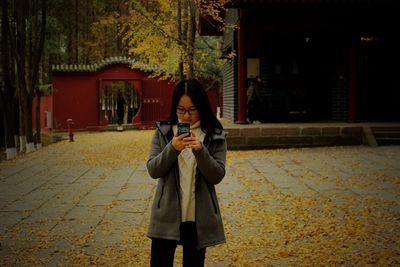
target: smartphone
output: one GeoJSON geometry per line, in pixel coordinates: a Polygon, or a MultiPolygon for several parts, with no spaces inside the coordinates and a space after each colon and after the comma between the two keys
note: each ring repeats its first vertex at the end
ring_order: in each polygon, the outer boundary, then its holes
{"type": "Polygon", "coordinates": [[[190,123],[178,122],[177,127],[178,131],[178,135],[180,135],[184,133],[189,133],[190,135],[190,123]]]}

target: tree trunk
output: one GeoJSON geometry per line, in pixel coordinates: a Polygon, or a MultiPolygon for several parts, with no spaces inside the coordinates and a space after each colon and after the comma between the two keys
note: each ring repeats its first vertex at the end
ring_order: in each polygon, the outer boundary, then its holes
{"type": "Polygon", "coordinates": [[[40,121],[41,117],[40,110],[40,104],[41,94],[39,89],[37,89],[36,94],[36,143],[38,148],[41,147],[41,134],[40,121]]]}
{"type": "MultiPolygon", "coordinates": [[[[20,103],[21,111],[21,115],[23,118],[20,122],[20,128],[23,128],[21,132],[25,131],[26,140],[27,144],[33,143],[32,126],[32,122],[29,128],[29,121],[32,121],[31,115],[33,111],[29,110],[27,102],[32,102],[32,96],[29,91],[27,79],[28,75],[26,71],[30,69],[27,68],[27,63],[29,63],[30,54],[27,55],[27,53],[30,49],[27,50],[27,37],[29,33],[27,30],[27,25],[29,6],[29,1],[25,0],[16,1],[16,7],[14,11],[14,15],[16,23],[14,32],[16,32],[14,60],[15,60],[17,68],[17,81],[20,103]]],[[[22,135],[21,150],[23,149],[24,139],[24,135],[22,135]]],[[[28,145],[26,151],[30,152],[31,145],[28,145]]]]}
{"type": "Polygon", "coordinates": [[[79,0],[76,0],[75,3],[75,42],[76,40],[75,49],[75,63],[78,64],[79,62],[79,26],[79,0]]]}
{"type": "MultiPolygon", "coordinates": [[[[39,146],[40,142],[40,92],[38,84],[39,71],[39,67],[43,52],[45,37],[46,30],[47,4],[46,0],[42,0],[41,13],[41,23],[39,31],[39,38],[36,38],[37,42],[35,45],[35,51],[32,51],[33,65],[31,68],[32,70],[31,75],[32,79],[30,81],[30,91],[32,92],[36,92],[37,99],[36,114],[36,141],[39,146]]],[[[30,106],[30,110],[32,110],[32,98],[31,96],[30,106]]],[[[31,120],[30,129],[32,126],[32,116],[30,116],[31,120]]],[[[32,93],[30,94],[32,97],[32,93]]]]}
{"type": "Polygon", "coordinates": [[[24,123],[24,127],[26,132],[27,144],[26,149],[26,153],[34,152],[33,128],[32,130],[32,103],[33,99],[31,95],[28,93],[23,100],[23,107],[25,111],[24,123]]]}
{"type": "Polygon", "coordinates": [[[1,6],[2,13],[1,22],[1,55],[2,81],[0,85],[0,112],[3,117],[4,134],[7,158],[8,159],[12,159],[16,157],[16,150],[14,138],[15,133],[14,122],[14,104],[15,92],[16,90],[12,83],[12,76],[11,71],[13,71],[12,64],[12,59],[10,51],[11,45],[10,35],[9,14],[9,4],[8,0],[3,0],[1,6]]]}
{"type": "MultiPolygon", "coordinates": [[[[89,41],[90,37],[90,30],[91,20],[92,22],[91,16],[89,0],[86,0],[85,5],[85,14],[86,12],[84,27],[85,31],[84,36],[86,42],[89,41]]],[[[89,53],[90,53],[89,49],[86,48],[84,53],[84,62],[85,64],[89,64],[89,53]]]]}
{"type": "Polygon", "coordinates": [[[14,125],[14,118],[13,107],[12,105],[13,101],[9,101],[9,96],[4,94],[5,92],[8,94],[15,90],[12,88],[7,88],[7,85],[4,84],[1,89],[0,103],[1,107],[0,106],[0,111],[3,117],[2,119],[3,123],[4,129],[5,144],[6,148],[15,148],[14,136],[15,132],[14,125]]]}
{"type": "Polygon", "coordinates": [[[6,153],[6,159],[9,160],[15,158],[17,154],[17,151],[15,146],[14,133],[15,132],[14,125],[14,120],[12,112],[10,112],[10,109],[12,109],[11,105],[8,103],[3,103],[3,101],[0,101],[0,103],[3,107],[1,111],[3,115],[4,133],[5,137],[6,153]]]}
{"type": "Polygon", "coordinates": [[[182,44],[182,57],[183,71],[183,75],[185,78],[187,71],[187,44],[188,20],[188,13],[189,15],[188,8],[188,1],[191,1],[189,0],[181,0],[183,1],[182,10],[182,20],[181,18],[182,24],[181,42],[182,44]]]}
{"type": "Polygon", "coordinates": [[[20,148],[20,152],[24,152],[26,149],[26,142],[27,142],[26,138],[25,123],[24,124],[25,118],[24,120],[25,117],[23,105],[23,98],[20,88],[18,91],[18,102],[19,116],[18,120],[19,130],[19,136],[20,142],[19,140],[20,148]]]}
{"type": "MultiPolygon", "coordinates": [[[[181,1],[183,0],[178,0],[177,7],[177,23],[178,41],[181,42],[182,42],[182,6],[181,1]]],[[[179,80],[183,80],[184,76],[184,75],[183,55],[181,51],[180,57],[180,59],[178,67],[178,76],[179,80]]],[[[179,44],[180,46],[182,45],[180,44],[179,44]]],[[[183,49],[180,50],[182,51],[183,49]]]]}
{"type": "MultiPolygon", "coordinates": [[[[25,132],[27,145],[26,152],[30,152],[34,150],[34,146],[32,120],[32,107],[33,95],[38,82],[40,61],[44,45],[46,18],[46,0],[41,0],[41,24],[37,22],[39,14],[39,8],[30,7],[30,0],[15,0],[16,5],[14,11],[15,25],[13,31],[15,33],[15,38],[14,61],[16,62],[17,70],[17,81],[21,111],[21,115],[23,118],[21,121],[22,128],[25,132]],[[27,50],[27,44],[29,45],[27,50]]],[[[21,144],[24,144],[24,138],[22,137],[21,144]]]]}
{"type": "Polygon", "coordinates": [[[194,44],[195,46],[196,25],[196,9],[195,4],[191,1],[189,0],[189,13],[190,19],[188,23],[189,27],[188,27],[187,48],[187,63],[188,67],[187,74],[187,79],[189,79],[193,78],[194,70],[194,53],[195,49],[194,44]]]}

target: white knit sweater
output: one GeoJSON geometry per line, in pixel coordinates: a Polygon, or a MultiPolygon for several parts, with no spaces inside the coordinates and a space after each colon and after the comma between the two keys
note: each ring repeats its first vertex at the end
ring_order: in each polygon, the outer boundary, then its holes
{"type": "MultiPolygon", "coordinates": [[[[191,148],[187,148],[182,150],[178,158],[180,181],[181,210],[182,222],[191,221],[195,222],[195,180],[196,170],[197,164],[191,148]]],[[[203,142],[205,134],[201,129],[199,120],[190,127],[200,141],[203,142]]],[[[177,131],[176,126],[174,128],[174,133],[177,131]]]]}

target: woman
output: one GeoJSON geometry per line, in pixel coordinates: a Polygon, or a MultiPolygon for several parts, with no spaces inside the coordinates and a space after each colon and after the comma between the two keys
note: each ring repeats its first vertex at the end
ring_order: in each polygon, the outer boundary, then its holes
{"type": "Polygon", "coordinates": [[[168,121],[156,123],[157,128],[153,138],[147,166],[148,171],[151,177],[158,180],[157,188],[151,214],[148,235],[152,240],[151,255],[151,266],[173,266],[175,250],[178,244],[183,245],[183,266],[204,266],[206,247],[211,246],[225,242],[225,238],[221,216],[214,186],[222,180],[225,174],[226,151],[227,147],[223,127],[213,113],[206,93],[202,85],[196,79],[180,81],[173,91],[170,116],[168,121]],[[177,134],[177,122],[190,123],[190,133],[177,134]]]}

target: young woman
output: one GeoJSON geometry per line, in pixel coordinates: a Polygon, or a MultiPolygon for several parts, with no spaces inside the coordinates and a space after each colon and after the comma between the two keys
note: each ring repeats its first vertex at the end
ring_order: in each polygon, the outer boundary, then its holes
{"type": "Polygon", "coordinates": [[[222,221],[214,185],[219,183],[225,175],[225,167],[227,146],[223,127],[213,113],[206,93],[202,85],[196,79],[180,81],[174,89],[170,115],[168,121],[156,123],[157,128],[153,137],[147,166],[150,176],[158,181],[155,197],[153,204],[148,232],[148,236],[152,239],[151,254],[151,266],[173,266],[175,250],[178,244],[183,246],[183,266],[204,266],[206,247],[211,246],[225,242],[225,238],[222,221]],[[177,122],[190,123],[190,134],[177,134],[177,122]]]}

